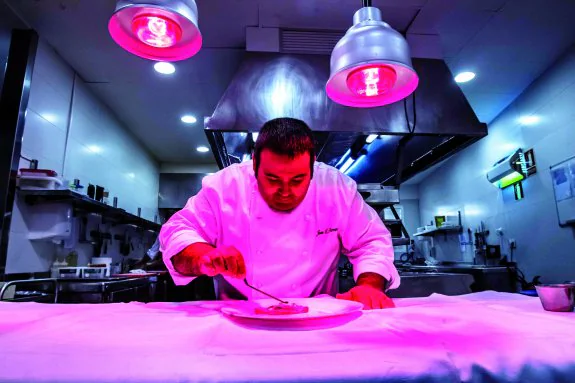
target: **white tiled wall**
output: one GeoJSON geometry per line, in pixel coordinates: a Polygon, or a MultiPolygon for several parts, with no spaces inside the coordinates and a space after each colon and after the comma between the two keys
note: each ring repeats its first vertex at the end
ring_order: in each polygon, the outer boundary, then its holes
{"type": "Polygon", "coordinates": [[[79,178],[85,186],[89,183],[101,185],[110,190],[110,200],[114,197],[118,197],[118,206],[136,215],[138,207],[142,208],[142,217],[153,221],[157,211],[157,204],[159,181],[159,166],[156,162],[127,131],[107,109],[101,105],[82,82],[77,79],[75,90],[68,142],[64,167],[64,174],[67,179],[79,178]]]}
{"type": "MultiPolygon", "coordinates": [[[[536,275],[541,275],[544,281],[557,282],[575,278],[575,232],[572,228],[560,228],[558,224],[549,167],[575,154],[575,46],[562,59],[537,80],[509,107],[490,124],[488,136],[450,159],[419,185],[421,223],[431,221],[434,215],[448,211],[462,210],[464,227],[473,229],[483,220],[491,231],[488,242],[499,245],[499,239],[495,233],[496,228],[503,228],[505,239],[516,239],[518,247],[514,257],[529,280],[536,275]],[[500,191],[486,180],[486,171],[510,151],[519,147],[525,149],[534,148],[538,172],[524,182],[525,199],[516,202],[511,190],[500,191]],[[541,122],[530,126],[524,126],[518,122],[519,117],[528,115],[538,115],[541,122]]],[[[459,251],[457,238],[446,239],[441,238],[436,241],[439,258],[449,260],[469,260],[470,253],[462,255],[459,251]]]]}
{"type": "MultiPolygon", "coordinates": [[[[143,147],[99,100],[94,97],[86,85],[62,59],[45,42],[41,41],[37,52],[25,125],[22,153],[24,157],[38,159],[40,168],[54,169],[67,180],[79,179],[86,188],[89,183],[105,186],[110,192],[110,200],[118,196],[118,206],[136,215],[138,206],[142,208],[142,217],[151,220],[158,214],[157,206],[159,182],[159,165],[143,147]]],[[[49,242],[28,241],[27,236],[30,219],[30,207],[17,198],[14,208],[8,252],[6,273],[47,271],[54,259],[55,245],[49,242]]],[[[92,253],[91,245],[79,245],[77,249],[83,262],[87,262],[92,253]]],[[[118,259],[117,246],[112,245],[108,255],[118,259]]],[[[98,220],[91,217],[89,230],[94,228],[98,220]]],[[[136,246],[136,251],[141,255],[145,249],[136,246]]],[[[27,161],[21,160],[21,167],[28,167],[27,161]]],[[[139,239],[135,232],[130,234],[139,239]]]]}

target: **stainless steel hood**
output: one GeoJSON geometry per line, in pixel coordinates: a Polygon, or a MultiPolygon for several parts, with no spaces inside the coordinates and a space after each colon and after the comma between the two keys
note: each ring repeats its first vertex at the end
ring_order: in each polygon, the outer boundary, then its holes
{"type": "Polygon", "coordinates": [[[218,104],[213,115],[205,120],[205,130],[220,168],[249,158],[253,143],[250,132],[256,132],[268,120],[278,117],[293,117],[305,120],[316,134],[319,161],[335,165],[348,150],[353,157],[363,154],[363,163],[348,174],[361,183],[400,183],[437,162],[445,158],[487,134],[487,126],[479,121],[445,64],[442,60],[424,59],[413,59],[413,64],[420,78],[420,84],[414,95],[406,100],[382,107],[364,109],[352,108],[336,104],[326,96],[325,85],[329,75],[329,57],[316,55],[294,55],[249,52],[218,104]],[[366,150],[365,140],[368,134],[377,134],[381,137],[366,150]]]}

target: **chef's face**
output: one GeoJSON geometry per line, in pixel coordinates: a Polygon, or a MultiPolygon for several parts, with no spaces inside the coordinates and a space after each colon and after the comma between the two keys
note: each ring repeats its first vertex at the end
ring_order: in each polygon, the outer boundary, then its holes
{"type": "MultiPolygon", "coordinates": [[[[294,209],[302,202],[305,197],[311,181],[310,156],[307,152],[292,158],[283,155],[279,155],[269,150],[265,149],[261,151],[260,161],[256,176],[258,184],[258,189],[263,198],[272,209],[279,211],[290,211],[294,209]]],[[[256,170],[256,164],[254,159],[254,170],[256,170]]]]}

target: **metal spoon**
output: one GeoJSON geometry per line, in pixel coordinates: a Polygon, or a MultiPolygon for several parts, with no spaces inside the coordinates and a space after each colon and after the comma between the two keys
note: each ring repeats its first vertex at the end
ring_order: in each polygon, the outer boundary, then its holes
{"type": "Polygon", "coordinates": [[[247,286],[256,291],[271,298],[280,302],[284,304],[289,304],[289,302],[285,301],[282,300],[272,295],[262,291],[255,287],[251,286],[248,282],[246,278],[244,278],[244,282],[246,285],[247,286]]]}

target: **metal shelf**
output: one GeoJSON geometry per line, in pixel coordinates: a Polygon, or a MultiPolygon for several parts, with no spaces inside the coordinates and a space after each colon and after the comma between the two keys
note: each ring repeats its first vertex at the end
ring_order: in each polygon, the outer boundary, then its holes
{"type": "Polygon", "coordinates": [[[100,214],[102,217],[119,225],[132,225],[149,231],[159,232],[161,225],[129,213],[122,209],[116,208],[90,198],[84,195],[68,190],[33,190],[19,189],[18,194],[23,197],[26,203],[31,205],[51,203],[68,203],[72,205],[75,210],[90,213],[100,214]]]}
{"type": "Polygon", "coordinates": [[[410,239],[408,238],[392,238],[392,242],[393,246],[402,246],[409,245],[410,241],[410,239]]]}
{"type": "Polygon", "coordinates": [[[459,232],[463,231],[462,230],[462,226],[452,226],[448,227],[442,227],[436,228],[413,234],[414,237],[423,236],[432,236],[438,233],[459,232]]]}
{"type": "MultiPolygon", "coordinates": [[[[414,237],[429,236],[433,236],[438,233],[443,233],[445,236],[449,233],[458,232],[462,232],[462,226],[461,211],[457,211],[457,221],[458,225],[454,225],[450,224],[445,226],[442,226],[420,232],[413,234],[414,237]]],[[[453,217],[454,215],[449,216],[453,217]]]]}

